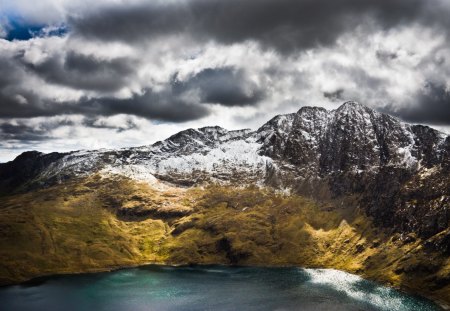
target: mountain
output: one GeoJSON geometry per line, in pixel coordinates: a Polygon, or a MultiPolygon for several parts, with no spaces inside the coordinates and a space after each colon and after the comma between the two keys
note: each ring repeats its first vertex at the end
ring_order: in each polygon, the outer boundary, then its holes
{"type": "MultiPolygon", "coordinates": [[[[97,218],[113,227],[100,234],[105,240],[130,241],[119,246],[102,246],[109,266],[140,263],[144,260],[183,263],[292,264],[340,268],[427,294],[450,303],[444,298],[450,291],[450,137],[427,126],[406,124],[395,118],[354,102],[348,102],[331,111],[316,107],[303,107],[295,113],[276,116],[258,129],[230,131],[217,126],[185,130],[152,145],[114,150],[100,150],[45,154],[34,151],[23,153],[11,162],[0,164],[0,186],[5,215],[3,219],[14,219],[19,211],[32,214],[17,226],[29,221],[42,232],[34,238],[58,253],[53,237],[58,234],[82,244],[76,251],[81,254],[93,238],[80,236],[76,228],[90,232],[85,226],[97,218]],[[63,223],[78,223],[71,229],[53,224],[64,217],[70,217],[63,223]],[[147,240],[149,234],[160,238],[158,248],[153,240],[147,240]],[[163,231],[150,231],[148,221],[154,229],[163,223],[163,231]],[[42,213],[34,214],[40,206],[48,206],[42,213]],[[293,249],[304,254],[292,257],[293,249]],[[80,219],[95,210],[95,216],[80,219]],[[66,208],[55,211],[55,204],[66,208]],[[137,232],[130,234],[130,223],[137,232]],[[83,210],[83,206],[90,206],[89,212],[83,210]],[[424,285],[419,290],[415,283],[424,285]]],[[[37,269],[42,274],[60,271],[68,256],[77,263],[71,252],[62,252],[53,266],[37,269]]],[[[90,253],[85,255],[90,261],[76,271],[82,271],[105,266],[105,259],[99,262],[90,253]]],[[[13,242],[12,224],[0,224],[0,233],[4,230],[13,242]]],[[[37,274],[27,270],[9,279],[21,279],[37,274]]],[[[9,272],[17,260],[16,256],[10,255],[9,272]]],[[[42,249],[43,258],[50,255],[42,249]]],[[[36,232],[27,227],[26,232],[36,232]]]]}
{"type": "Polygon", "coordinates": [[[175,183],[181,183],[187,178],[192,182],[202,180],[221,180],[228,181],[236,173],[243,173],[252,181],[263,181],[274,169],[282,175],[287,172],[296,172],[296,180],[314,177],[320,178],[342,172],[378,172],[387,167],[406,169],[417,172],[437,166],[448,165],[449,138],[444,134],[425,126],[405,124],[388,115],[379,113],[360,104],[352,102],[347,102],[337,109],[330,111],[316,107],[303,107],[297,113],[277,116],[255,131],[248,130],[228,131],[219,127],[207,127],[182,131],[165,140],[149,146],[116,150],[77,151],[65,154],[43,154],[36,152],[25,152],[13,161],[0,166],[0,173],[5,186],[15,186],[36,182],[51,183],[53,179],[60,180],[101,171],[109,171],[144,179],[151,175],[169,179],[175,183]],[[20,167],[22,181],[5,181],[11,169],[20,167]]]}
{"type": "Polygon", "coordinates": [[[297,193],[318,199],[326,199],[349,195],[361,195],[360,199],[369,215],[374,216],[377,223],[398,229],[418,232],[421,236],[429,237],[443,230],[448,224],[450,216],[446,209],[449,203],[450,137],[427,126],[406,124],[391,116],[377,112],[356,102],[347,102],[331,112],[319,107],[303,107],[296,113],[276,116],[256,131],[246,130],[228,131],[220,127],[207,127],[182,131],[164,140],[149,146],[111,150],[77,151],[64,154],[57,153],[43,154],[36,152],[25,152],[13,161],[0,165],[0,187],[8,192],[52,185],[75,177],[88,176],[97,172],[104,174],[116,174],[151,183],[162,181],[183,186],[190,186],[210,182],[241,183],[267,185],[280,189],[290,189],[297,193]]]}

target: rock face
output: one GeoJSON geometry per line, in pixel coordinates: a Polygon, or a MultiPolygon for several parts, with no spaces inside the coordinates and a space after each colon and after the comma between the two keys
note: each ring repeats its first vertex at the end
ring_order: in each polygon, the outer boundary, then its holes
{"type": "Polygon", "coordinates": [[[308,166],[308,173],[318,176],[323,176],[335,172],[351,172],[376,170],[385,166],[393,166],[406,168],[429,167],[441,163],[445,139],[444,135],[428,127],[407,125],[388,115],[378,113],[360,104],[348,102],[334,111],[327,111],[321,108],[311,107],[303,107],[293,118],[290,130],[284,137],[284,143],[276,145],[276,150],[270,151],[280,159],[299,167],[308,166]]]}
{"type": "MultiPolygon", "coordinates": [[[[13,161],[4,164],[0,164],[0,194],[6,194],[11,191],[15,191],[19,190],[24,186],[33,181],[45,171],[51,164],[60,160],[64,157],[64,154],[57,153],[45,154],[35,151],[28,151],[30,152],[25,152],[20,155],[13,161]]],[[[50,183],[55,182],[50,179],[46,182],[50,183]]]]}
{"type": "Polygon", "coordinates": [[[277,116],[255,131],[248,130],[228,131],[219,127],[208,127],[197,129],[189,129],[149,146],[116,150],[78,151],[65,154],[26,152],[11,162],[0,164],[0,186],[5,191],[21,191],[99,172],[103,174],[118,174],[153,183],[160,180],[180,185],[192,185],[207,182],[253,183],[291,190],[318,199],[331,199],[354,198],[351,204],[359,204],[379,225],[389,227],[402,232],[413,232],[427,238],[448,229],[450,220],[450,137],[426,126],[405,124],[393,117],[375,111],[356,102],[347,102],[332,112],[316,107],[303,107],[296,113],[277,116]]]}

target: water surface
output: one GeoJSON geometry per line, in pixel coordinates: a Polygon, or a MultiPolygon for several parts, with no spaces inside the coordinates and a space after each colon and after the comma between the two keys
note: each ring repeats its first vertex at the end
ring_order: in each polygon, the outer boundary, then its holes
{"type": "Polygon", "coordinates": [[[411,311],[440,310],[436,305],[422,298],[411,296],[390,288],[382,286],[345,272],[329,269],[222,267],[224,266],[185,267],[147,266],[104,273],[49,277],[36,284],[5,287],[0,289],[0,309],[5,311],[14,310],[44,310],[48,311],[57,310],[69,311],[88,310],[100,311],[153,310],[157,311],[168,310],[303,310],[307,311],[334,310],[387,310],[392,311],[399,310],[411,311]]]}

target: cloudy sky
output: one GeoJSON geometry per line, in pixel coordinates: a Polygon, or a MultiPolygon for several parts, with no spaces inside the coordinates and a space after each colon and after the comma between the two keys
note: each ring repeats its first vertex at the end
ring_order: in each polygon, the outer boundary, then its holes
{"type": "Polygon", "coordinates": [[[11,160],[24,150],[37,150],[45,152],[100,148],[112,148],[150,144],[186,128],[217,125],[230,129],[256,128],[276,114],[293,112],[307,104],[333,109],[346,100],[355,100],[378,110],[392,114],[408,122],[426,124],[450,133],[450,0],[147,0],[38,0],[0,0],[0,162],[11,160]]]}

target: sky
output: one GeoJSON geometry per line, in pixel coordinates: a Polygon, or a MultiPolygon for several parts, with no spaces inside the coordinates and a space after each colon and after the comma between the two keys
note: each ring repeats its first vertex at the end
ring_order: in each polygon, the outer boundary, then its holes
{"type": "Polygon", "coordinates": [[[0,0],[0,162],[7,162],[25,150],[46,152],[148,145],[184,129],[218,125],[228,129],[257,128],[277,114],[295,112],[303,106],[319,106],[334,110],[345,101],[353,100],[411,123],[425,124],[450,134],[450,0],[128,0],[38,0],[0,0]]]}

